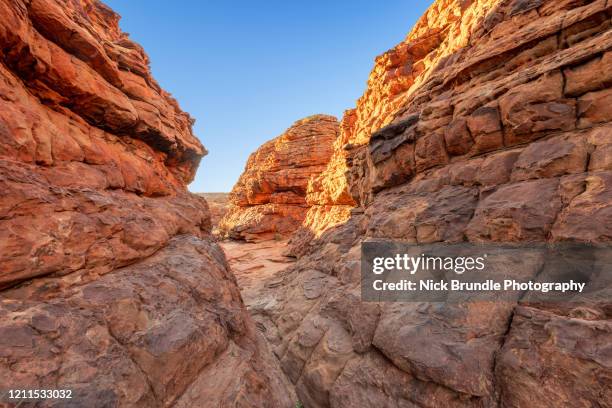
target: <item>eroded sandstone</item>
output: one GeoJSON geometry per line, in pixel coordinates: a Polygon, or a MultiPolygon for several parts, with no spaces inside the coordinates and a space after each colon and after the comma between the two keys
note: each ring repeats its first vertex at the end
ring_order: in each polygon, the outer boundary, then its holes
{"type": "Polygon", "coordinates": [[[211,218],[211,222],[213,229],[213,235],[219,235],[218,226],[219,224],[227,212],[229,204],[229,193],[198,193],[197,195],[201,196],[205,198],[209,208],[211,218]]]}
{"type": "Polygon", "coordinates": [[[205,200],[187,192],[186,185],[192,180],[201,157],[207,152],[190,130],[194,120],[152,79],[145,51],[118,29],[118,15],[98,1],[1,0],[0,5],[0,230],[0,389],[73,389],[73,404],[90,407],[223,406],[289,406],[295,401],[292,392],[250,319],[221,249],[212,241],[209,211],[205,200]]]}
{"type": "MultiPolygon", "coordinates": [[[[309,198],[313,204],[300,231],[292,237],[292,252],[300,258],[296,263],[269,279],[275,284],[265,290],[267,308],[253,311],[289,379],[295,384],[299,398],[307,407],[382,406],[454,407],[609,406],[612,360],[606,346],[612,341],[609,294],[587,303],[562,305],[531,304],[523,298],[503,303],[382,303],[360,301],[360,245],[363,240],[383,238],[418,244],[440,242],[579,242],[610,246],[612,210],[610,151],[611,117],[609,67],[603,67],[612,51],[611,6],[610,1],[466,1],[436,0],[403,42],[377,59],[365,92],[354,110],[346,111],[329,165],[309,186],[309,198]]],[[[537,269],[537,262],[522,252],[508,262],[517,270],[537,269]]]]}
{"type": "Polygon", "coordinates": [[[307,189],[311,179],[321,173],[329,161],[332,151],[332,145],[337,138],[338,126],[336,118],[326,115],[314,115],[297,121],[281,135],[267,142],[249,157],[243,173],[233,188],[229,200],[230,204],[226,214],[219,224],[220,233],[234,239],[240,239],[252,241],[286,237],[300,226],[310,205],[307,199],[307,189]]]}

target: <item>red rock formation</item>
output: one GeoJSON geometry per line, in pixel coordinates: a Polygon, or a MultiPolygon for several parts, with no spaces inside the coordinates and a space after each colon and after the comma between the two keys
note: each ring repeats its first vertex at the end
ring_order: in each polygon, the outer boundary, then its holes
{"type": "MultiPolygon", "coordinates": [[[[570,241],[609,244],[612,239],[612,131],[610,102],[612,39],[610,1],[498,0],[465,1],[437,0],[403,43],[378,58],[365,94],[344,119],[340,139],[329,167],[311,186],[319,206],[357,206],[322,234],[327,222],[306,221],[317,226],[319,239],[303,240],[304,229],[297,238],[302,256],[295,265],[269,281],[266,306],[254,311],[305,407],[403,406],[492,407],[607,406],[612,398],[612,358],[606,347],[612,340],[609,296],[587,304],[552,306],[528,304],[524,301],[501,303],[382,303],[360,301],[360,244],[364,239],[387,238],[422,244],[438,242],[549,242],[570,241]]],[[[520,257],[516,268],[526,268],[528,263],[520,257]]]]}
{"type": "MultiPolygon", "coordinates": [[[[318,237],[329,228],[347,221],[351,213],[351,209],[357,205],[360,185],[351,181],[371,177],[363,173],[360,166],[353,166],[351,162],[365,159],[363,147],[368,142],[372,133],[390,123],[407,104],[412,92],[428,79],[431,72],[451,54],[469,43],[471,34],[482,21],[483,16],[493,5],[493,1],[468,2],[452,1],[436,1],[421,18],[403,42],[376,58],[375,65],[369,77],[367,90],[358,100],[355,108],[346,111],[341,121],[340,134],[334,146],[334,152],[328,166],[309,186],[307,199],[311,205],[302,228],[292,239],[292,253],[302,254],[313,237],[318,237]]],[[[374,181],[378,175],[372,175],[374,181]]]]}
{"type": "Polygon", "coordinates": [[[185,191],[205,150],[191,132],[192,120],[151,77],[145,52],[118,29],[118,16],[98,1],[0,0],[0,235],[0,360],[0,389],[17,388],[39,389],[72,388],[74,404],[82,406],[287,406],[292,403],[291,392],[270,362],[272,357],[256,335],[221,250],[210,240],[210,217],[204,200],[185,191]]]}
{"type": "Polygon", "coordinates": [[[310,180],[324,169],[330,158],[332,151],[332,145],[337,137],[338,125],[336,118],[325,115],[315,115],[295,122],[286,132],[274,139],[267,142],[250,156],[243,172],[230,195],[230,206],[226,215],[219,225],[222,233],[234,239],[259,240],[286,236],[294,231],[301,225],[309,206],[306,199],[306,193],[310,180]]]}
{"type": "Polygon", "coordinates": [[[196,195],[198,195],[205,198],[209,207],[210,214],[211,218],[211,223],[213,227],[213,234],[217,235],[218,231],[218,227],[219,223],[226,213],[229,203],[229,193],[200,193],[196,195]]]}

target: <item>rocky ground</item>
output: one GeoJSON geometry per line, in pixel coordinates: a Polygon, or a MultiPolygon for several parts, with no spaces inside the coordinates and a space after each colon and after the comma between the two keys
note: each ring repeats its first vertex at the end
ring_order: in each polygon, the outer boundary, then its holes
{"type": "Polygon", "coordinates": [[[227,240],[220,243],[232,271],[236,277],[241,294],[247,309],[260,308],[265,308],[270,299],[267,295],[268,290],[275,286],[274,279],[282,271],[295,262],[294,258],[286,256],[287,240],[271,240],[254,243],[227,240]]]}
{"type": "MultiPolygon", "coordinates": [[[[609,407],[612,400],[612,309],[609,292],[587,302],[557,305],[535,304],[519,297],[503,303],[404,303],[362,302],[360,295],[360,248],[363,241],[383,238],[412,243],[583,243],[609,246],[612,239],[612,112],[611,105],[612,5],[611,0],[437,0],[400,44],[377,58],[365,93],[339,123],[327,115],[303,119],[252,155],[230,198],[230,211],[219,223],[224,234],[239,240],[218,243],[212,235],[209,204],[186,189],[206,151],[191,131],[192,120],[151,77],[145,52],[117,28],[118,16],[97,1],[0,0],[0,246],[0,388],[72,388],[82,406],[289,407],[299,399],[304,407],[609,407]]],[[[521,252],[508,265],[535,274],[537,265],[521,252]]]]}

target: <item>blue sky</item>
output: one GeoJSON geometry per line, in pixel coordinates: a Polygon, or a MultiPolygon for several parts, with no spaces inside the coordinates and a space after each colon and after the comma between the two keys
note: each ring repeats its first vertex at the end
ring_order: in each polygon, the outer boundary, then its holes
{"type": "Polygon", "coordinates": [[[264,142],[280,134],[297,119],[316,113],[326,113],[341,117],[343,111],[354,106],[356,100],[363,92],[375,57],[401,41],[429,5],[430,1],[371,0],[285,1],[270,0],[230,1],[184,0],[173,2],[165,0],[102,0],[121,15],[121,28],[144,47],[150,57],[153,74],[163,88],[172,93],[183,109],[197,119],[193,130],[210,152],[201,162],[196,178],[189,188],[194,192],[229,191],[243,170],[248,155],[264,142]]]}

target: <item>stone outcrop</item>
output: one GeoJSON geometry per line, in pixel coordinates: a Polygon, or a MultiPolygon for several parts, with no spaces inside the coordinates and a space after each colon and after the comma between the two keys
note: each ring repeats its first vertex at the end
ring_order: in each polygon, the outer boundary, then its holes
{"type": "Polygon", "coordinates": [[[96,407],[121,406],[271,406],[288,406],[294,402],[291,390],[272,363],[273,357],[254,329],[221,249],[211,241],[209,212],[205,200],[186,191],[205,150],[191,131],[193,121],[151,77],[145,52],[118,29],[118,15],[96,0],[68,1],[40,0],[0,0],[0,213],[0,389],[73,389],[72,405],[96,407]]]}
{"type": "Polygon", "coordinates": [[[210,213],[212,228],[213,226],[213,234],[218,235],[218,226],[221,220],[226,214],[229,203],[229,193],[198,193],[199,196],[204,197],[208,205],[210,213]]]}
{"type": "MultiPolygon", "coordinates": [[[[374,183],[378,175],[365,174],[363,167],[352,164],[365,159],[365,148],[374,132],[391,123],[397,116],[399,111],[407,106],[413,92],[428,80],[429,74],[454,53],[468,45],[473,31],[484,30],[480,25],[486,12],[493,7],[493,1],[471,1],[467,2],[451,1],[436,1],[421,18],[403,42],[376,58],[374,67],[368,79],[366,91],[358,100],[355,108],[346,111],[341,121],[340,134],[334,146],[334,152],[326,169],[310,183],[307,198],[311,205],[301,229],[292,237],[291,252],[297,255],[302,254],[314,237],[318,237],[329,228],[347,221],[353,208],[358,205],[361,185],[360,181],[372,178],[374,183]]],[[[401,182],[402,174],[397,176],[401,182]]]]}
{"type": "Polygon", "coordinates": [[[338,135],[338,123],[336,117],[325,115],[313,115],[296,122],[280,136],[267,142],[249,157],[244,171],[230,193],[228,212],[220,223],[219,227],[222,234],[231,238],[252,241],[286,237],[300,226],[310,205],[306,197],[310,181],[324,170],[332,154],[332,146],[338,135]]]}
{"type": "MultiPolygon", "coordinates": [[[[417,406],[422,407],[575,407],[608,406],[611,400],[612,360],[608,346],[612,341],[610,295],[588,303],[555,305],[534,304],[522,299],[501,303],[474,302],[465,304],[361,302],[360,293],[360,245],[364,240],[381,238],[421,244],[440,242],[583,242],[609,246],[612,239],[612,110],[611,105],[612,3],[602,0],[482,0],[467,1],[437,0],[403,42],[377,59],[366,91],[354,110],[347,111],[330,165],[310,185],[308,192],[314,205],[306,219],[306,227],[293,238],[299,261],[263,284],[267,300],[251,308],[305,407],[417,406]],[[338,211],[326,221],[325,205],[338,211]]],[[[535,266],[519,255],[514,267],[522,270],[535,266]]]]}

